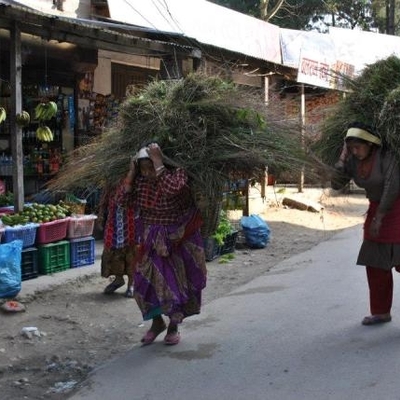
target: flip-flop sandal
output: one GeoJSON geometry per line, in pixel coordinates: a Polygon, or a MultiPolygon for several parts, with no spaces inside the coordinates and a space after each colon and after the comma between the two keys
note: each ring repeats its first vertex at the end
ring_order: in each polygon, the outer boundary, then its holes
{"type": "Polygon", "coordinates": [[[21,312],[25,311],[25,306],[19,302],[14,300],[9,300],[11,301],[6,301],[5,303],[1,305],[1,309],[6,312],[12,313],[15,312],[21,312]]]}
{"type": "Polygon", "coordinates": [[[113,281],[104,289],[104,293],[107,294],[111,294],[113,293],[118,289],[123,286],[124,286],[125,282],[117,282],[113,281]]]}
{"type": "Polygon", "coordinates": [[[180,333],[177,331],[175,331],[167,334],[164,339],[164,343],[167,345],[175,345],[179,343],[180,341],[180,333]]]}
{"type": "Polygon", "coordinates": [[[147,331],[145,335],[142,337],[141,342],[144,345],[148,345],[154,342],[154,341],[157,337],[160,334],[164,331],[166,330],[166,326],[163,326],[163,327],[156,331],[151,330],[151,329],[147,331]]]}
{"type": "Polygon", "coordinates": [[[377,315],[372,315],[370,316],[366,316],[362,321],[362,325],[368,325],[366,326],[381,324],[389,322],[392,320],[391,316],[385,316],[385,317],[377,315]]]}

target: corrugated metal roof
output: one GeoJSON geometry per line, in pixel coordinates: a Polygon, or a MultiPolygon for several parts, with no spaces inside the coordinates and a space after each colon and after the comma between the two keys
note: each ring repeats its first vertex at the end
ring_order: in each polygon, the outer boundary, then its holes
{"type": "Polygon", "coordinates": [[[113,0],[108,2],[111,19],[117,21],[148,28],[163,32],[172,32],[176,34],[182,34],[188,38],[188,44],[192,38],[201,43],[210,45],[274,63],[281,64],[281,57],[279,33],[279,27],[263,21],[204,0],[113,0]]]}
{"type": "MultiPolygon", "coordinates": [[[[144,42],[155,42],[167,46],[175,46],[188,49],[193,49],[193,46],[178,43],[172,40],[171,41],[159,40],[152,38],[143,37],[140,33],[159,33],[155,30],[150,28],[134,26],[124,23],[109,22],[66,16],[59,12],[50,13],[42,11],[31,6],[24,5],[23,2],[11,0],[0,0],[0,6],[8,6],[17,11],[18,12],[27,12],[38,17],[47,18],[57,21],[63,22],[70,25],[71,27],[75,26],[90,30],[101,30],[102,33],[117,40],[117,38],[134,39],[144,42]]],[[[22,23],[26,25],[27,21],[20,21],[22,23]]],[[[175,34],[177,38],[182,34],[175,34]]]]}
{"type": "Polygon", "coordinates": [[[107,1],[111,17],[109,21],[101,21],[72,16],[68,13],[63,13],[54,8],[49,7],[48,2],[28,0],[0,0],[0,4],[6,4],[19,7],[66,22],[76,23],[85,28],[100,28],[105,32],[116,32],[120,35],[134,35],[134,32],[145,32],[150,39],[161,43],[180,46],[184,48],[201,48],[201,44],[223,49],[273,63],[282,64],[280,45],[280,28],[277,26],[204,0],[117,0],[107,1]]]}

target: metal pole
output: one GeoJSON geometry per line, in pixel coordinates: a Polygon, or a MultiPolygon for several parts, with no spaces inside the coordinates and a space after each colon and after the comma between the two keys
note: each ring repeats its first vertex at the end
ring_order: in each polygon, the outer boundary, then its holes
{"type": "MultiPolygon", "coordinates": [[[[304,144],[305,124],[305,95],[304,84],[301,84],[301,116],[300,114],[301,122],[301,144],[302,148],[304,148],[304,144]]],[[[303,192],[304,186],[304,166],[303,166],[300,171],[299,181],[298,186],[298,190],[299,192],[303,192]]]]}

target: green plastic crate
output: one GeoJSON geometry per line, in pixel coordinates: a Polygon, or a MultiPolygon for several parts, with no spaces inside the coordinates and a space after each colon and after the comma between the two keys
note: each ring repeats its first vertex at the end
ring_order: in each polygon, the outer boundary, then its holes
{"type": "Polygon", "coordinates": [[[56,242],[38,246],[39,264],[39,273],[44,275],[58,272],[66,270],[70,268],[70,243],[66,240],[56,242]]]}

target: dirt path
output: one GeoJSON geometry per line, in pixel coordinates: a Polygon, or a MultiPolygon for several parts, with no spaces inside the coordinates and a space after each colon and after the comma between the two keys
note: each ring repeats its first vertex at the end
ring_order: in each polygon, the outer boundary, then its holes
{"type": "MultiPolygon", "coordinates": [[[[0,336],[0,397],[4,400],[27,399],[67,399],[75,385],[85,378],[88,372],[96,366],[131,349],[138,344],[148,326],[144,325],[134,300],[125,298],[123,289],[110,296],[103,295],[102,291],[107,282],[96,273],[66,284],[58,286],[52,290],[37,293],[20,299],[26,306],[27,312],[15,314],[0,314],[2,326],[0,336]],[[22,327],[37,327],[40,336],[27,337],[21,334],[22,327]]],[[[204,308],[214,299],[225,295],[238,286],[266,273],[282,260],[309,249],[320,242],[328,239],[342,229],[362,223],[367,202],[363,195],[331,196],[322,190],[311,189],[301,194],[289,189],[283,192],[268,193],[266,203],[262,204],[254,199],[254,213],[262,213],[271,230],[270,242],[265,249],[257,250],[244,249],[235,251],[235,258],[228,263],[220,263],[220,258],[208,263],[208,283],[204,295],[204,308]],[[288,195],[317,202],[325,206],[321,212],[315,213],[282,207],[282,198],[288,195]]]]}

